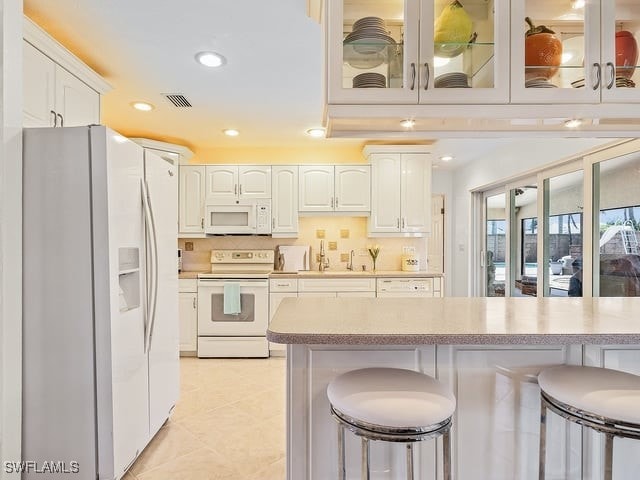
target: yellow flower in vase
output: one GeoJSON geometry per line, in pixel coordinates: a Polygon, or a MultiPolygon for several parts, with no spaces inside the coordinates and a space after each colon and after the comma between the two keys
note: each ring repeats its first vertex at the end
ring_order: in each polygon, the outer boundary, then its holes
{"type": "Polygon", "coordinates": [[[374,245],[376,246],[370,246],[368,247],[368,251],[372,259],[373,265],[373,269],[375,272],[376,268],[376,261],[380,251],[380,249],[379,245],[374,245]]]}

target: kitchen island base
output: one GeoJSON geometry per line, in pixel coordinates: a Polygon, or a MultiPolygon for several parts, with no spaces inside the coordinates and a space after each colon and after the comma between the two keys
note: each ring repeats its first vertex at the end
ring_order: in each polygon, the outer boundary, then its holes
{"type": "MultiPolygon", "coordinates": [[[[331,417],[325,388],[333,378],[349,370],[370,367],[389,367],[413,369],[434,376],[449,385],[458,402],[452,429],[452,462],[453,478],[460,480],[533,480],[538,478],[538,456],[540,401],[536,373],[546,366],[565,364],[600,366],[640,374],[640,345],[359,345],[317,345],[293,344],[287,346],[287,463],[287,479],[292,480],[323,480],[337,478],[337,424],[331,417]]],[[[547,479],[601,479],[604,440],[601,435],[567,422],[554,415],[549,415],[547,430],[547,479]]],[[[371,442],[371,479],[404,479],[405,449],[403,444],[371,442]]],[[[442,479],[442,440],[424,441],[415,446],[415,480],[442,479]]],[[[615,439],[614,479],[637,480],[640,469],[640,442],[624,439],[615,439]]],[[[348,434],[346,439],[347,479],[360,479],[360,443],[357,437],[348,434]]]]}

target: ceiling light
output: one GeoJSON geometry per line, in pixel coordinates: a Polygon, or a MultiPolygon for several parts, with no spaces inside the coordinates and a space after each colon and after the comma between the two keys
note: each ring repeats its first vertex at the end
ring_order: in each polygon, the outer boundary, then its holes
{"type": "Polygon", "coordinates": [[[196,60],[201,64],[208,67],[220,67],[226,63],[225,57],[215,52],[203,51],[205,52],[200,52],[195,55],[196,60]]]}
{"type": "Polygon", "coordinates": [[[406,129],[413,128],[415,125],[415,120],[411,119],[405,119],[401,121],[400,124],[403,128],[408,128],[406,129]]]}
{"type": "Polygon", "coordinates": [[[581,126],[583,122],[579,119],[571,119],[564,122],[564,127],[572,129],[577,128],[581,126]]]}
{"type": "Polygon", "coordinates": [[[446,65],[450,62],[450,58],[434,56],[434,67],[441,67],[446,65]]]}
{"type": "Polygon", "coordinates": [[[138,101],[132,103],[131,106],[136,109],[142,111],[150,111],[154,109],[155,108],[152,104],[145,102],[138,101]]]}
{"type": "Polygon", "coordinates": [[[571,8],[574,9],[580,9],[585,7],[585,0],[572,0],[571,3],[571,8]]]}
{"type": "Polygon", "coordinates": [[[444,156],[440,156],[439,159],[444,162],[448,162],[452,160],[453,160],[454,157],[450,155],[442,155],[444,156]]]}
{"type": "Polygon", "coordinates": [[[225,135],[233,137],[238,136],[240,132],[238,130],[234,129],[226,129],[222,131],[225,135]]]}
{"type": "Polygon", "coordinates": [[[326,131],[324,128],[320,127],[315,127],[317,128],[311,128],[307,130],[306,129],[306,134],[312,137],[317,138],[321,138],[325,136],[326,131]]]}
{"type": "Polygon", "coordinates": [[[119,134],[115,134],[114,136],[113,134],[113,140],[117,142],[118,143],[125,143],[129,140],[127,138],[119,134]]]}

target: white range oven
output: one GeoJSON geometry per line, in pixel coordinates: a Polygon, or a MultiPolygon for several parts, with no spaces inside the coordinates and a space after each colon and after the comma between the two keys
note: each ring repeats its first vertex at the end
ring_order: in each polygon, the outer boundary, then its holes
{"type": "Polygon", "coordinates": [[[204,358],[221,357],[269,357],[269,350],[266,335],[269,318],[269,275],[273,269],[274,261],[274,250],[212,250],[211,255],[211,272],[198,275],[198,357],[204,358]],[[231,305],[235,313],[225,313],[225,304],[228,312],[231,305]]]}

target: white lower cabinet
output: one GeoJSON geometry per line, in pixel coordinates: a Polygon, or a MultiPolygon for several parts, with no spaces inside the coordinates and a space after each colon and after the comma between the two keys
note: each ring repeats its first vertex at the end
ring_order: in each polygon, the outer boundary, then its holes
{"type": "MultiPolygon", "coordinates": [[[[582,346],[464,346],[438,346],[436,359],[438,378],[450,386],[457,399],[457,407],[452,429],[453,453],[453,477],[459,480],[538,480],[538,458],[540,403],[537,375],[544,366],[581,363],[582,346]]],[[[557,416],[549,415],[547,427],[547,479],[579,479],[581,471],[581,441],[580,428],[573,424],[567,424],[557,416]]]]}
{"type": "MultiPolygon", "coordinates": [[[[286,298],[294,298],[298,296],[297,290],[298,288],[298,283],[297,279],[287,278],[270,279],[269,300],[269,323],[271,322],[281,302],[286,298]]],[[[284,356],[286,353],[286,345],[269,342],[269,350],[271,356],[284,356]]]]}
{"type": "Polygon", "coordinates": [[[179,348],[181,354],[191,354],[197,352],[197,280],[193,279],[179,279],[179,348]]]}

